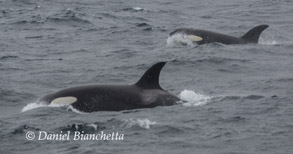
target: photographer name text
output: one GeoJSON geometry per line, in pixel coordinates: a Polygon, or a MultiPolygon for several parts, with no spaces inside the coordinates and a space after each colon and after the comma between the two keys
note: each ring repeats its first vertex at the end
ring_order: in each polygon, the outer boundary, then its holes
{"type": "Polygon", "coordinates": [[[106,132],[102,131],[99,133],[88,134],[83,131],[71,131],[56,133],[49,133],[45,131],[38,131],[38,133],[32,132],[33,131],[28,131],[26,134],[26,139],[29,140],[33,140],[44,141],[46,140],[61,141],[71,140],[76,141],[87,141],[85,140],[94,141],[119,141],[124,140],[124,134],[121,134],[118,132],[104,133],[106,132]]]}

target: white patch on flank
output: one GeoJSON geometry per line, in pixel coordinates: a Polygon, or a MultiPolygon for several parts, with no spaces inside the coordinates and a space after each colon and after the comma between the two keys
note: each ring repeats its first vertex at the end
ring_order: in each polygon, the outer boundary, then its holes
{"type": "Polygon", "coordinates": [[[195,35],[188,35],[187,37],[191,40],[195,42],[198,42],[203,40],[203,38],[195,35]]]}
{"type": "Polygon", "coordinates": [[[60,106],[69,105],[77,101],[77,98],[75,97],[69,96],[67,97],[61,97],[57,98],[50,102],[52,103],[49,103],[53,106],[57,105],[55,106],[60,106]]]}
{"type": "Polygon", "coordinates": [[[179,98],[184,101],[187,101],[182,104],[185,106],[201,106],[207,104],[211,99],[211,97],[204,95],[193,92],[195,91],[188,90],[184,90],[179,94],[179,98]]]}

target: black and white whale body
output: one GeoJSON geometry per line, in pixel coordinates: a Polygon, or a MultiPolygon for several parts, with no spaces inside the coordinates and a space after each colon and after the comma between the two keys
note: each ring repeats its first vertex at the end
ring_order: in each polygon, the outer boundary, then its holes
{"type": "Polygon", "coordinates": [[[181,28],[177,29],[169,34],[169,36],[172,36],[179,33],[187,35],[188,38],[199,45],[209,43],[218,42],[224,44],[239,44],[254,43],[258,43],[259,37],[262,32],[267,28],[270,26],[266,25],[260,25],[255,27],[254,27],[241,37],[236,37],[218,33],[204,30],[188,28],[181,28]]]}
{"type": "Polygon", "coordinates": [[[167,106],[176,104],[176,102],[180,100],[175,96],[162,89],[159,84],[159,78],[160,72],[166,62],[159,62],[148,69],[137,83],[132,85],[90,85],[74,87],[66,89],[47,95],[40,99],[40,103],[52,104],[54,105],[63,104],[70,104],[74,108],[80,111],[84,112],[107,111],[115,111],[128,110],[142,108],[149,108],[159,106],[167,106]]]}

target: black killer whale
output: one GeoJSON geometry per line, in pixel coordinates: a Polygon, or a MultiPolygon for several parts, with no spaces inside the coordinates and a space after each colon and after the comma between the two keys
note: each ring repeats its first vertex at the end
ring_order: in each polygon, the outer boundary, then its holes
{"type": "Polygon", "coordinates": [[[181,28],[177,29],[169,34],[169,36],[172,36],[179,33],[180,34],[185,34],[191,41],[196,43],[199,45],[209,43],[218,42],[224,44],[241,44],[254,43],[258,43],[259,37],[262,32],[267,28],[270,26],[266,25],[260,25],[258,26],[257,26],[248,31],[247,33],[240,37],[236,37],[218,33],[204,30],[188,28],[181,28]]]}
{"type": "Polygon", "coordinates": [[[66,104],[70,105],[79,111],[85,112],[106,111],[118,111],[135,109],[144,108],[150,108],[158,106],[167,106],[176,104],[176,102],[180,99],[175,96],[162,89],[159,83],[159,76],[162,69],[166,62],[160,62],[155,64],[146,71],[143,75],[138,82],[132,85],[91,85],[79,86],[66,89],[50,94],[41,98],[39,101],[41,103],[57,105],[62,105],[66,104]]]}

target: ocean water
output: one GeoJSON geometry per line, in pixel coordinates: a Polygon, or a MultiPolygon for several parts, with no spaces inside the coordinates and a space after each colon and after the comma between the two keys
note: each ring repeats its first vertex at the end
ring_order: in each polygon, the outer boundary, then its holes
{"type": "Polygon", "coordinates": [[[0,0],[0,153],[42,153],[46,154],[59,153],[63,154],[76,153],[137,153],[141,154],[156,153],[242,154],[252,153],[263,154],[293,154],[293,25],[293,1],[287,0],[233,0],[211,1],[187,0],[177,1],[173,0],[125,1],[104,0],[100,1],[92,0],[79,1],[75,0],[0,0]],[[185,103],[172,106],[116,112],[81,113],[67,106],[62,107],[38,105],[37,100],[48,93],[69,87],[87,84],[131,84],[136,82],[148,67],[159,61],[169,61],[161,72],[160,83],[164,89],[186,101],[185,103]],[[271,26],[262,33],[259,44],[236,45],[210,44],[198,46],[189,42],[182,36],[168,37],[168,34],[177,28],[188,27],[213,31],[237,36],[241,36],[250,29],[261,24],[267,24],[271,26]],[[99,140],[87,139],[86,134],[102,135],[115,133],[114,138],[99,140]],[[49,140],[48,134],[59,134],[65,136],[69,133],[69,138],[49,140]],[[84,134],[83,139],[74,139],[74,133],[84,134]],[[187,41],[186,46],[176,43],[177,41],[187,41]],[[47,139],[41,139],[45,136],[47,132],[47,139]]]}

